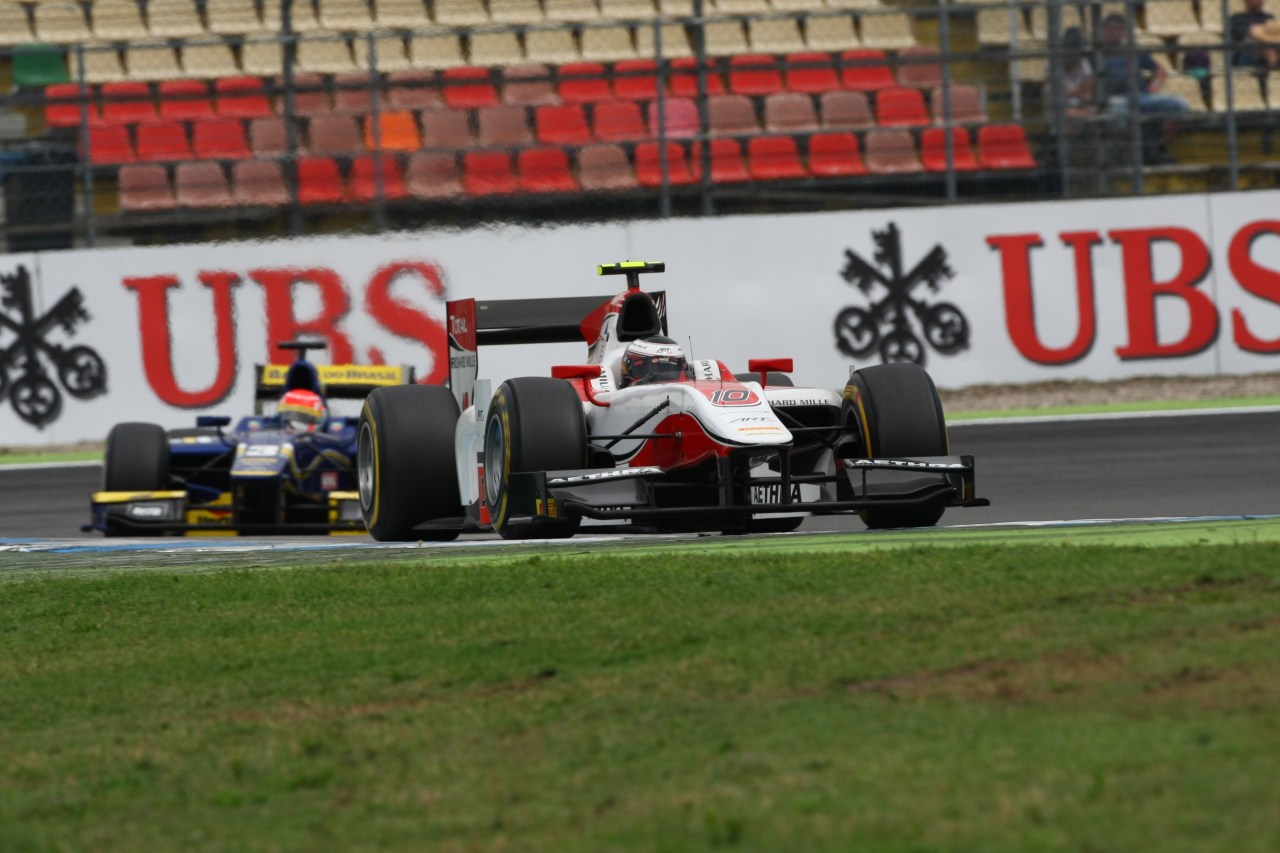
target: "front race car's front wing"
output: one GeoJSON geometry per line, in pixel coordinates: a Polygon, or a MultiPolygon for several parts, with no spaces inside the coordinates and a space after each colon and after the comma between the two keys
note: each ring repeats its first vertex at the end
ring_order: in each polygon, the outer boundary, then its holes
{"type": "Polygon", "coordinates": [[[95,530],[114,535],[137,535],[182,534],[189,535],[324,534],[365,533],[366,529],[361,516],[358,493],[353,491],[332,491],[327,493],[327,510],[324,522],[304,522],[286,519],[275,524],[242,519],[229,491],[210,502],[192,504],[185,490],[98,492],[91,494],[91,522],[83,528],[86,532],[95,530]]]}
{"type": "Polygon", "coordinates": [[[922,506],[963,507],[989,506],[989,501],[975,495],[974,461],[971,455],[890,459],[845,459],[834,474],[792,473],[786,452],[779,454],[775,471],[766,476],[742,474],[727,458],[717,461],[714,484],[698,493],[713,498],[696,505],[664,505],[659,496],[664,489],[688,489],[687,484],[672,482],[673,474],[658,467],[615,468],[517,473],[511,475],[512,520],[573,516],[596,520],[640,522],[679,519],[748,517],[758,515],[807,513],[817,515],[852,513],[867,509],[922,506]],[[813,497],[818,492],[836,497],[813,497]]]}

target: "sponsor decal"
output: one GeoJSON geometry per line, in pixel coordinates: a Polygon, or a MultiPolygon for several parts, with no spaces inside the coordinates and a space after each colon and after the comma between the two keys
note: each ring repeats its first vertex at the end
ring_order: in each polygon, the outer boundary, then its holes
{"type": "Polygon", "coordinates": [[[764,416],[745,416],[743,417],[734,418],[728,421],[729,424],[772,422],[773,418],[764,416]]]}
{"type": "Polygon", "coordinates": [[[337,471],[323,471],[321,474],[321,489],[324,491],[336,491],[339,487],[339,476],[337,471]]]}
{"type": "Polygon", "coordinates": [[[871,263],[850,249],[845,252],[846,262],[840,276],[872,300],[867,307],[849,306],[838,312],[834,325],[837,350],[849,356],[860,359],[877,350],[882,363],[911,362],[924,366],[926,360],[925,343],[941,355],[952,355],[969,346],[969,322],[956,306],[947,302],[930,303],[913,295],[921,284],[936,294],[943,282],[954,277],[946,250],[939,244],[908,270],[904,270],[900,231],[892,221],[885,230],[871,232],[876,250],[871,263]],[[883,291],[876,299],[872,296],[878,289],[883,291]]]}
{"type": "Polygon", "coordinates": [[[49,337],[59,330],[67,336],[73,336],[78,326],[91,319],[79,288],[73,287],[43,314],[36,314],[30,272],[21,264],[12,274],[0,275],[0,404],[7,400],[23,421],[41,429],[57,420],[63,409],[62,393],[49,374],[55,372],[64,390],[76,399],[87,400],[106,392],[106,365],[96,351],[84,345],[66,347],[49,337]],[[13,338],[6,342],[6,333],[13,338]]]}
{"type": "Polygon", "coordinates": [[[243,451],[242,456],[247,457],[263,457],[274,458],[280,454],[280,446],[275,444],[254,444],[250,445],[242,445],[243,451]]]}
{"type": "Polygon", "coordinates": [[[760,398],[754,391],[744,386],[718,386],[706,387],[698,385],[699,390],[708,398],[713,405],[724,407],[743,406],[753,406],[759,404],[760,398]]]}
{"type": "MultiPolygon", "coordinates": [[[[775,504],[782,503],[782,485],[778,483],[751,486],[751,504],[775,504]]],[[[790,491],[790,502],[797,503],[802,502],[801,488],[800,484],[792,484],[790,491]]]]}
{"type": "Polygon", "coordinates": [[[784,407],[795,406],[824,406],[835,405],[830,399],[806,398],[775,399],[771,397],[770,401],[771,405],[784,407]]]}
{"type": "Polygon", "coordinates": [[[849,467],[872,467],[895,468],[931,470],[967,470],[967,466],[961,463],[931,463],[912,460],[894,459],[860,459],[858,460],[845,460],[845,465],[849,467]]]}
{"type": "Polygon", "coordinates": [[[654,466],[624,468],[581,475],[574,475],[551,479],[547,485],[565,485],[577,483],[583,483],[623,478],[661,474],[665,473],[662,468],[654,466]]]}

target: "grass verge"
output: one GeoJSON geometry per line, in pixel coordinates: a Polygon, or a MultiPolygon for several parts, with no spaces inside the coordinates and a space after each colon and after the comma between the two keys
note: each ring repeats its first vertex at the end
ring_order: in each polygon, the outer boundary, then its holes
{"type": "Polygon", "coordinates": [[[1050,544],[751,552],[531,554],[464,564],[444,558],[203,574],[149,572],[84,578],[50,574],[4,583],[0,649],[0,849],[564,849],[1023,850],[1027,849],[1272,850],[1280,844],[1273,775],[1280,741],[1280,544],[1227,547],[1063,547],[1050,544]]]}

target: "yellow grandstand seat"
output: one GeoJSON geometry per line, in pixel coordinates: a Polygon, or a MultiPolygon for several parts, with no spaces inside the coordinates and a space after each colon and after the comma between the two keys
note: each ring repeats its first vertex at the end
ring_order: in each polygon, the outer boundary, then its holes
{"type": "Polygon", "coordinates": [[[90,7],[94,37],[100,40],[126,41],[144,39],[148,37],[148,29],[143,19],[140,6],[133,0],[98,0],[90,7]]]}
{"type": "Polygon", "coordinates": [[[705,50],[708,55],[715,56],[725,56],[749,52],[749,48],[742,23],[738,20],[711,20],[706,22],[704,29],[705,50]]]}
{"type": "Polygon", "coordinates": [[[874,14],[866,13],[859,16],[860,39],[865,47],[892,50],[914,46],[918,43],[913,29],[911,16],[906,13],[895,12],[874,14]]]}
{"type": "Polygon", "coordinates": [[[544,0],[544,9],[547,20],[571,22],[592,20],[599,17],[599,9],[595,0],[544,0]]]}
{"type": "Polygon", "coordinates": [[[581,56],[571,30],[564,28],[530,30],[525,33],[525,55],[529,62],[556,64],[578,61],[581,56]]]}
{"type": "Polygon", "coordinates": [[[363,0],[319,0],[319,9],[318,16],[322,27],[334,31],[350,31],[363,32],[374,28],[375,24],[368,3],[363,0]]]}
{"type": "Polygon", "coordinates": [[[300,71],[324,74],[354,73],[359,70],[354,63],[350,46],[344,37],[335,33],[312,32],[299,39],[297,46],[297,66],[300,71]]]}
{"type": "Polygon", "coordinates": [[[632,19],[649,19],[654,17],[658,14],[653,0],[601,0],[600,7],[601,17],[615,19],[627,20],[632,19]]]}
{"type": "MultiPolygon", "coordinates": [[[[291,4],[290,13],[291,19],[290,24],[293,31],[297,33],[309,33],[323,30],[311,0],[296,0],[291,4]]],[[[282,30],[282,6],[280,0],[262,0],[262,22],[267,31],[278,32],[282,30]]]]}
{"type": "Polygon", "coordinates": [[[183,78],[187,76],[179,64],[175,50],[168,41],[143,41],[128,44],[125,49],[125,63],[128,79],[154,81],[183,78]]]}
{"type": "Polygon", "coordinates": [[[1192,0],[1148,0],[1145,4],[1145,32],[1160,38],[1178,37],[1201,31],[1200,21],[1192,0]]]}
{"type": "Polygon", "coordinates": [[[58,44],[66,44],[87,41],[92,37],[83,9],[78,3],[41,3],[34,7],[35,34],[40,41],[58,44]]]}
{"type": "Polygon", "coordinates": [[[26,8],[15,2],[6,1],[0,3],[0,45],[8,45],[27,44],[35,41],[35,35],[31,28],[26,8]]]}
{"type": "MultiPolygon", "coordinates": [[[[1263,95],[1258,78],[1253,71],[1238,71],[1230,73],[1232,101],[1234,112],[1264,111],[1268,109],[1268,104],[1263,95]]],[[[1227,90],[1228,74],[1219,74],[1211,77],[1211,106],[1214,112],[1226,112],[1228,107],[1227,90]]]]}
{"type": "Polygon", "coordinates": [[[613,62],[637,58],[637,52],[631,28],[623,25],[584,27],[581,34],[581,51],[584,61],[613,62]]]}
{"type": "Polygon", "coordinates": [[[87,42],[77,54],[73,54],[69,63],[73,79],[79,79],[82,72],[85,82],[92,84],[123,80],[128,76],[121,60],[119,49],[115,44],[102,42],[87,42]],[[83,60],[82,64],[77,61],[77,55],[83,60]]]}
{"type": "Polygon", "coordinates": [[[283,49],[281,43],[273,37],[261,37],[244,40],[241,51],[241,67],[246,74],[263,77],[279,76],[283,67],[283,49]]]}
{"type": "Polygon", "coordinates": [[[806,50],[806,44],[801,34],[798,20],[793,18],[762,18],[748,20],[748,36],[751,50],[755,52],[768,53],[785,53],[806,50]]]}
{"type": "Polygon", "coordinates": [[[1033,40],[1020,7],[1011,6],[1007,8],[980,8],[976,14],[977,40],[982,47],[1007,47],[1015,43],[1021,45],[1033,40]]]}
{"type": "Polygon", "coordinates": [[[189,38],[201,36],[207,32],[197,12],[196,5],[188,0],[150,0],[147,4],[147,18],[148,28],[152,36],[159,38],[189,38]]]}
{"type": "Polygon", "coordinates": [[[376,0],[375,21],[379,27],[399,27],[415,29],[425,27],[429,22],[426,12],[426,8],[422,0],[376,0]]]}
{"type": "Polygon", "coordinates": [[[205,8],[209,32],[222,35],[243,35],[261,32],[265,28],[253,0],[206,0],[205,8]]]}
{"type": "Polygon", "coordinates": [[[465,26],[485,24],[489,22],[489,16],[481,0],[435,0],[434,7],[434,21],[439,24],[455,26],[465,26]]]}
{"type": "Polygon", "coordinates": [[[489,0],[489,11],[491,19],[495,22],[517,24],[540,23],[545,20],[541,6],[537,0],[489,0]]]}
{"type": "MultiPolygon", "coordinates": [[[[694,55],[685,27],[678,23],[664,23],[660,25],[661,37],[661,52],[663,57],[669,59],[687,57],[694,55]]],[[[637,53],[642,57],[656,57],[655,35],[653,25],[641,24],[636,29],[637,53]]]]}
{"type": "Polygon", "coordinates": [[[741,14],[745,15],[761,13],[766,13],[770,10],[767,0],[715,0],[714,7],[715,13],[720,15],[741,14]]]}
{"type": "Polygon", "coordinates": [[[807,49],[830,52],[835,52],[863,47],[857,34],[852,17],[848,14],[835,15],[823,14],[811,14],[805,18],[804,25],[807,49]]]}
{"type": "Polygon", "coordinates": [[[424,69],[438,69],[462,65],[466,64],[460,38],[454,33],[415,33],[410,38],[410,59],[413,67],[424,69]]]}
{"type": "Polygon", "coordinates": [[[241,71],[230,46],[223,42],[185,43],[180,48],[182,67],[187,76],[195,78],[212,78],[239,75],[241,71]]]}
{"type": "Polygon", "coordinates": [[[1181,97],[1186,101],[1191,112],[1203,112],[1207,111],[1202,88],[1201,81],[1191,75],[1178,72],[1173,72],[1168,75],[1160,93],[1181,97]]]}
{"type": "Polygon", "coordinates": [[[517,64],[523,61],[524,56],[516,31],[500,31],[498,32],[476,32],[471,34],[469,40],[469,62],[474,65],[495,66],[517,64]]]}
{"type": "Polygon", "coordinates": [[[363,69],[372,67],[375,59],[377,69],[381,72],[388,72],[406,70],[412,67],[404,40],[400,35],[392,33],[377,33],[367,32],[355,34],[352,42],[357,66],[363,69]],[[376,55],[371,56],[371,40],[376,55]]]}

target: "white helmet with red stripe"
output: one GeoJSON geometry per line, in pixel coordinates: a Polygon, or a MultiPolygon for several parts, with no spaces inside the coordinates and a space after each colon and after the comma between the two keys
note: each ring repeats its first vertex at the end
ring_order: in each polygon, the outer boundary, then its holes
{"type": "Polygon", "coordinates": [[[687,368],[687,360],[681,348],[673,339],[663,336],[651,336],[630,342],[622,357],[620,386],[679,380],[683,377],[687,368]]]}

